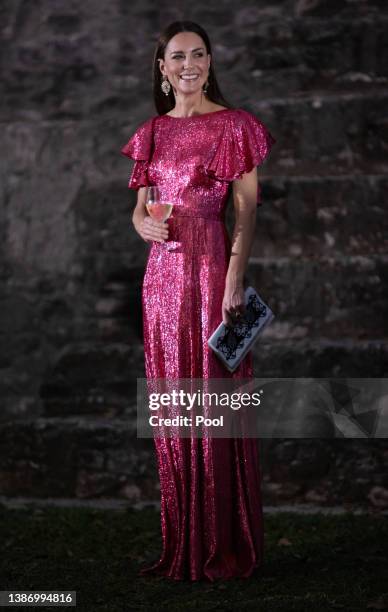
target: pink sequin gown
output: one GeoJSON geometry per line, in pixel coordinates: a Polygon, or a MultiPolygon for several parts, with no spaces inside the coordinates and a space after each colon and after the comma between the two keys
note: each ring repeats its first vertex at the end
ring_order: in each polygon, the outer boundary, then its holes
{"type": "MultiPolygon", "coordinates": [[[[135,161],[128,187],[138,190],[140,186],[159,185],[162,198],[174,203],[173,213],[169,221],[169,240],[164,243],[153,242],[150,248],[142,289],[145,365],[147,378],[220,378],[232,376],[208,347],[207,340],[221,321],[221,307],[230,251],[230,240],[224,224],[225,207],[233,181],[263,162],[275,140],[262,122],[249,112],[241,109],[226,109],[195,116],[182,118],[163,115],[152,117],[140,125],[121,152],[135,161]]],[[[161,524],[163,547],[161,556],[151,567],[143,568],[141,574],[158,574],[178,580],[209,580],[248,577],[263,561],[263,529],[258,442],[255,438],[154,438],[161,490],[161,524]]],[[[246,378],[253,377],[252,357],[250,352],[233,375],[246,378]]],[[[256,204],[261,204],[259,184],[256,204]]]]}

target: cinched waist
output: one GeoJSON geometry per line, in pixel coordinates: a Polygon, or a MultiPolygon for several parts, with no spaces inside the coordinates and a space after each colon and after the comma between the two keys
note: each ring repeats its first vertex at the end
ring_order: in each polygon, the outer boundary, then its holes
{"type": "Polygon", "coordinates": [[[174,206],[171,215],[171,219],[179,217],[183,217],[202,218],[216,220],[225,221],[225,211],[211,211],[194,209],[186,207],[180,206],[174,206]]]}

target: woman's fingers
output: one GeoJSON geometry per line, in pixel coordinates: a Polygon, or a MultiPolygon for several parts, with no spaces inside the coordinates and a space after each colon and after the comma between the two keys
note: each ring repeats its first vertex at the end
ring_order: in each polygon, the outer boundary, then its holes
{"type": "Polygon", "coordinates": [[[224,306],[222,309],[222,320],[224,324],[228,326],[232,326],[233,324],[233,322],[230,314],[226,308],[224,306]]]}
{"type": "Polygon", "coordinates": [[[168,239],[168,224],[165,222],[159,222],[148,216],[143,220],[142,231],[143,239],[148,240],[162,242],[168,239]]]}
{"type": "Polygon", "coordinates": [[[240,304],[233,308],[231,312],[232,316],[233,316],[238,319],[239,318],[241,318],[244,314],[245,308],[244,304],[240,304]]]}
{"type": "Polygon", "coordinates": [[[143,234],[145,238],[149,240],[163,242],[169,236],[162,235],[160,231],[161,230],[158,230],[146,229],[143,234]]]}
{"type": "Polygon", "coordinates": [[[164,237],[164,236],[168,237],[168,224],[165,222],[159,222],[154,220],[150,217],[145,217],[143,222],[144,230],[152,235],[157,236],[164,237]]]}
{"type": "Polygon", "coordinates": [[[222,310],[222,318],[224,324],[232,326],[238,322],[244,316],[245,308],[245,304],[240,304],[231,306],[227,304],[224,304],[222,310]]]}

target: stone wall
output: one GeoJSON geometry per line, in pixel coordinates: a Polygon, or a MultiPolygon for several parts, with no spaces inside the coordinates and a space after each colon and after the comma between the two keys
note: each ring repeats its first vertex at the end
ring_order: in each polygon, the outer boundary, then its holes
{"type": "MultiPolygon", "coordinates": [[[[1,251],[1,341],[0,374],[2,446],[0,453],[0,491],[7,495],[122,496],[145,499],[155,497],[155,468],[151,441],[136,440],[131,424],[134,414],[136,377],[143,376],[140,288],[148,248],[130,226],[130,213],[137,195],[126,187],[131,164],[118,152],[137,126],[154,112],[151,94],[151,61],[157,34],[172,20],[183,18],[201,22],[211,37],[218,80],[229,101],[258,115],[278,140],[270,157],[259,171],[264,203],[259,212],[249,274],[278,316],[256,348],[256,374],[261,376],[382,377],[387,373],[387,303],[388,217],[386,212],[388,63],[385,35],[388,19],[388,7],[382,1],[273,1],[206,4],[154,2],[42,0],[35,2],[4,0],[0,9],[1,34],[0,137],[2,154],[0,203],[1,251]]],[[[340,440],[335,452],[349,467],[377,457],[376,471],[369,471],[364,489],[388,485],[380,469],[387,457],[384,442],[340,440]]],[[[279,467],[290,446],[308,462],[314,455],[317,442],[280,441],[264,444],[267,490],[287,485],[290,474],[279,467]]],[[[330,464],[325,472],[320,465],[312,473],[317,485],[329,479],[334,490],[341,490],[341,473],[330,464]]],[[[331,456],[331,446],[320,441],[326,458],[331,456]]],[[[298,471],[303,486],[305,473],[298,471]]]]}

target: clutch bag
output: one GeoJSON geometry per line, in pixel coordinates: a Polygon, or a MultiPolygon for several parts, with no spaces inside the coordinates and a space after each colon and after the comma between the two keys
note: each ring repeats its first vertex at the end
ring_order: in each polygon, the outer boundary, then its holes
{"type": "Polygon", "coordinates": [[[232,326],[226,325],[222,322],[217,328],[208,340],[208,345],[216,354],[230,372],[234,372],[242,360],[258,338],[260,334],[264,329],[274,318],[274,314],[270,308],[262,299],[253,287],[250,286],[245,289],[245,312],[232,326]]]}

